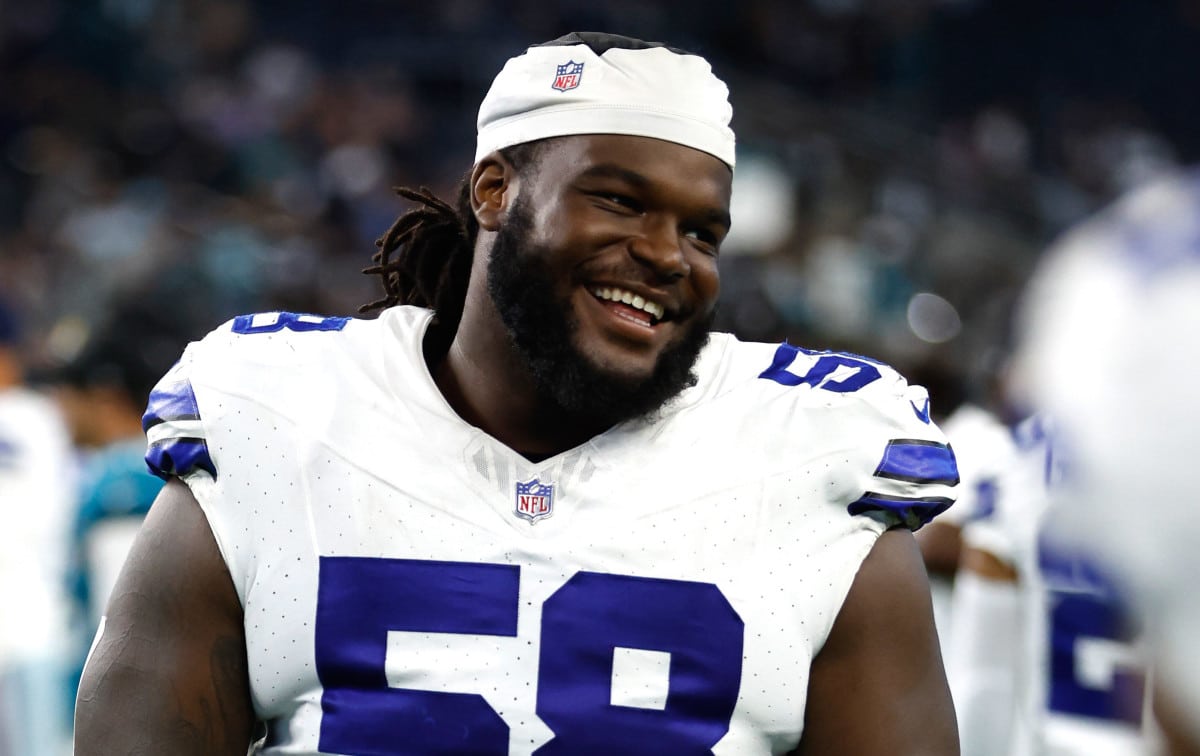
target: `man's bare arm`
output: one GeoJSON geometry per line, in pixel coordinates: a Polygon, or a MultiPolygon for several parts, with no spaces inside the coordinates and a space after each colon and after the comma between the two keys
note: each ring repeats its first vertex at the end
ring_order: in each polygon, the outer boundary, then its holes
{"type": "Polygon", "coordinates": [[[852,754],[856,756],[957,756],[959,749],[954,709],[945,675],[933,619],[927,576],[915,540],[907,530],[891,530],[882,535],[862,564],[828,639],[812,664],[803,736],[797,755],[852,754]]]}
{"type": "Polygon", "coordinates": [[[85,668],[78,695],[75,719],[75,756],[109,756],[113,754],[161,754],[209,756],[244,756],[251,741],[254,717],[250,700],[241,605],[206,518],[188,487],[174,479],[165,486],[145,520],[110,598],[104,629],[85,668]]]}

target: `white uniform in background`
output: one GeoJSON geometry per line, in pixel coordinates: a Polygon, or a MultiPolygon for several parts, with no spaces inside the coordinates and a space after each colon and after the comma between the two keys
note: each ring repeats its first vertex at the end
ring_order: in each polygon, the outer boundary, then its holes
{"type": "MultiPolygon", "coordinates": [[[[995,414],[976,404],[965,402],[939,423],[955,453],[961,480],[955,505],[938,517],[938,522],[962,528],[971,520],[989,514],[994,504],[993,479],[1008,461],[1013,452],[1012,432],[995,414]]],[[[936,622],[946,664],[947,677],[953,689],[956,676],[953,661],[948,652],[952,645],[953,620],[951,612],[953,579],[931,575],[931,588],[936,622]]]]}
{"type": "Polygon", "coordinates": [[[56,406],[47,398],[24,388],[0,390],[0,607],[0,739],[0,755],[59,754],[68,738],[67,727],[69,720],[65,662],[67,649],[68,607],[66,580],[68,532],[73,508],[75,460],[68,433],[56,406]]]}
{"type": "MultiPolygon", "coordinates": [[[[975,575],[960,571],[954,579],[941,577],[931,582],[947,678],[955,702],[962,753],[974,756],[992,756],[1003,752],[997,748],[1011,724],[1007,715],[1013,696],[1011,657],[997,654],[996,622],[1012,622],[1017,597],[1012,586],[980,581],[975,575]]],[[[954,525],[964,530],[980,519],[992,517],[996,504],[997,478],[1011,463],[1016,450],[1011,429],[992,413],[975,405],[963,404],[942,423],[957,458],[962,479],[957,503],[946,513],[954,525]]],[[[1016,642],[1014,631],[1007,636],[1012,643],[1016,642]]]]}
{"type": "Polygon", "coordinates": [[[428,311],[397,306],[373,322],[275,313],[238,318],[193,345],[153,392],[147,418],[151,464],[186,480],[204,510],[243,603],[253,704],[269,729],[263,753],[351,752],[529,754],[775,754],[793,749],[801,733],[810,664],[826,638],[859,566],[883,529],[898,522],[914,527],[950,504],[958,477],[952,452],[929,419],[925,393],[885,366],[863,358],[713,337],[696,368],[700,379],[653,422],[625,422],[573,450],[533,464],[457,417],[438,391],[421,356],[428,311]]]}
{"type": "Polygon", "coordinates": [[[1041,409],[1055,415],[1067,460],[1063,512],[1071,518],[1067,530],[1110,565],[1147,622],[1157,678],[1185,713],[1194,738],[1200,741],[1200,656],[1195,649],[1200,630],[1200,523],[1195,471],[1200,454],[1200,234],[1200,175],[1192,170],[1143,187],[1067,236],[1050,254],[1029,287],[1024,314],[1024,343],[1021,353],[1022,386],[1041,409]]]}
{"type": "Polygon", "coordinates": [[[1017,570],[1017,583],[1010,628],[981,629],[984,643],[1017,638],[1006,687],[1014,693],[1011,710],[996,703],[979,717],[994,716],[996,726],[990,730],[995,742],[976,748],[1016,756],[1136,756],[1149,753],[1142,732],[1145,685],[1144,665],[1134,629],[1128,624],[1123,605],[1106,575],[1085,555],[1062,540],[1058,518],[1062,506],[1053,501],[1053,491],[1061,479],[1061,461],[1054,452],[1052,427],[1044,418],[1035,417],[1018,426],[1016,437],[1018,450],[1009,467],[995,480],[995,507],[990,516],[971,522],[964,531],[964,544],[989,553],[1017,570]]]}

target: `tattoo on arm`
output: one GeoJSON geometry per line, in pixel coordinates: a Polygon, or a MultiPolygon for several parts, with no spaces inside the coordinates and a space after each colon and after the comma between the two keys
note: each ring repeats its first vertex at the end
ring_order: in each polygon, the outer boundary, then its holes
{"type": "Polygon", "coordinates": [[[211,754],[244,753],[249,745],[252,721],[248,721],[244,697],[237,692],[246,690],[248,670],[243,643],[240,638],[226,636],[216,640],[211,650],[211,694],[197,702],[198,708],[192,711],[181,701],[177,701],[176,709],[178,717],[171,745],[182,756],[206,756],[211,754]]]}

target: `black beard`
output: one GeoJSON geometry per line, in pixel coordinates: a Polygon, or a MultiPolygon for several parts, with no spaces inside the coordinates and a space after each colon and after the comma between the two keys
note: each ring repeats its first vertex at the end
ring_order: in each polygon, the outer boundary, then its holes
{"type": "Polygon", "coordinates": [[[708,340],[713,313],[691,325],[680,342],[671,346],[660,356],[652,374],[647,379],[633,379],[603,371],[577,349],[573,339],[578,326],[568,300],[556,298],[553,277],[542,255],[521,252],[533,249],[528,240],[531,221],[529,212],[518,200],[494,240],[487,271],[488,292],[508,332],[511,343],[522,358],[544,403],[547,420],[605,426],[657,412],[671,399],[698,381],[692,367],[708,340]]]}

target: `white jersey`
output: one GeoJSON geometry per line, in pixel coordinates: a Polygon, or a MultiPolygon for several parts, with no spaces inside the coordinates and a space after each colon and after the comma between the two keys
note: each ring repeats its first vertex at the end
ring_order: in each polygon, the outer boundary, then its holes
{"type": "Polygon", "coordinates": [[[0,391],[0,521],[3,525],[0,543],[0,599],[6,607],[20,610],[0,611],[0,667],[9,658],[43,658],[61,653],[60,642],[67,624],[65,578],[69,524],[73,513],[75,458],[64,421],[51,400],[27,388],[0,391]]]}
{"type": "Polygon", "coordinates": [[[1174,694],[1200,739],[1200,655],[1195,654],[1195,639],[1200,636],[1200,593],[1195,589],[1200,572],[1200,532],[1193,472],[1200,449],[1200,395],[1195,386],[1200,367],[1200,174],[1194,170],[1147,185],[1067,236],[1049,255],[1029,286],[1024,309],[1024,340],[1020,355],[1022,383],[1035,405],[1054,415],[1070,458],[1063,510],[1072,514],[1071,531],[1117,570],[1148,622],[1161,663],[1155,677],[1174,694]]]}
{"type": "Polygon", "coordinates": [[[1148,753],[1142,727],[1145,686],[1144,665],[1135,635],[1112,583],[1093,561],[1060,536],[1059,509],[1050,495],[1061,477],[1061,463],[1052,444],[1052,429],[1046,419],[1034,416],[1016,430],[1017,451],[1006,470],[995,479],[995,505],[990,515],[970,523],[963,532],[966,545],[987,551],[1013,566],[1018,573],[1019,605],[1020,645],[1017,668],[1013,670],[1016,696],[1010,753],[1014,756],[1135,756],[1148,753]]]}
{"type": "Polygon", "coordinates": [[[943,515],[946,521],[961,526],[970,520],[987,516],[994,505],[994,492],[992,488],[996,475],[1010,463],[1015,448],[1011,429],[995,414],[975,404],[964,403],[939,424],[954,449],[961,479],[959,492],[955,505],[943,515]]]}
{"type": "Polygon", "coordinates": [[[147,415],[150,461],[164,473],[184,476],[204,509],[244,607],[251,690],[257,715],[269,725],[263,753],[482,754],[777,754],[792,750],[801,735],[810,663],[822,646],[860,564],[883,529],[898,522],[914,527],[950,504],[957,475],[952,452],[929,418],[923,389],[909,386],[892,369],[861,357],[745,342],[716,333],[697,364],[698,381],[653,421],[629,421],[545,462],[531,463],[458,417],[438,391],[421,355],[429,311],[398,306],[369,321],[273,313],[239,317],[190,348],[154,391],[147,415]]]}
{"type": "MultiPolygon", "coordinates": [[[[954,451],[960,478],[955,505],[938,518],[939,522],[962,528],[968,521],[989,515],[994,505],[994,482],[997,472],[1008,464],[1014,450],[1011,431],[995,414],[973,403],[963,403],[939,424],[954,451]]],[[[935,619],[949,683],[953,691],[959,680],[967,679],[972,673],[954,653],[952,601],[954,582],[952,577],[935,573],[930,575],[930,587],[935,619]]]]}
{"type": "Polygon", "coordinates": [[[58,410],[50,399],[24,388],[0,390],[0,753],[25,754],[58,753],[65,735],[63,723],[69,719],[62,679],[67,650],[69,603],[66,588],[67,546],[72,512],[76,466],[68,431],[58,410]]]}

